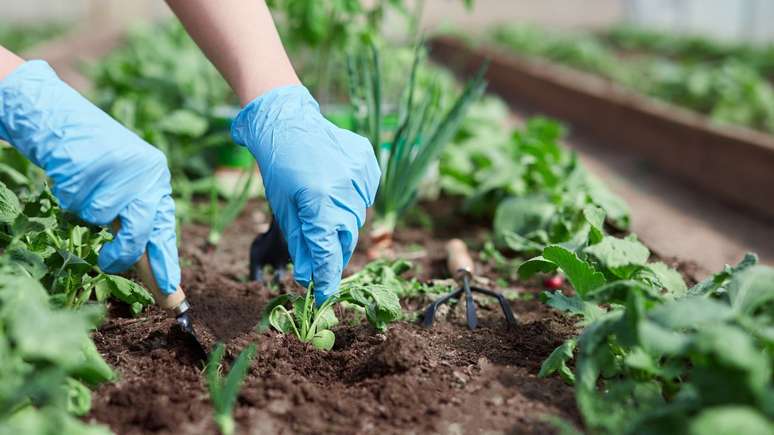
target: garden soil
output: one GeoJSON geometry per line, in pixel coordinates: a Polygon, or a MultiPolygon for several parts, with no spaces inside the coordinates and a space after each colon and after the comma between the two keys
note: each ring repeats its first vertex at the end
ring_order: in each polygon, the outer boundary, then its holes
{"type": "MultiPolygon", "coordinates": [[[[249,342],[258,342],[258,351],[237,402],[235,413],[239,434],[327,433],[346,434],[374,433],[385,434],[437,433],[442,434],[484,433],[530,434],[554,431],[544,417],[553,415],[581,427],[572,389],[557,377],[542,379],[537,376],[542,361],[564,340],[577,332],[573,321],[547,308],[535,298],[540,287],[510,282],[507,286],[521,296],[510,302],[521,323],[509,330],[497,305],[480,300],[478,330],[466,329],[462,307],[453,307],[440,313],[434,326],[428,330],[410,321],[399,322],[382,334],[341,311],[337,313],[344,321],[334,329],[337,341],[331,352],[320,352],[290,336],[256,329],[263,306],[280,291],[304,291],[288,280],[275,287],[246,281],[249,243],[264,224],[264,213],[247,211],[227,232],[216,250],[206,247],[207,228],[193,225],[182,228],[181,257],[183,285],[192,304],[195,326],[208,347],[217,341],[227,344],[227,361],[232,361],[249,342]]],[[[217,434],[201,366],[172,320],[155,307],[139,318],[132,318],[125,307],[114,303],[104,324],[93,336],[99,350],[120,375],[116,382],[103,385],[94,393],[93,408],[86,420],[107,424],[118,434],[217,434]]],[[[421,279],[449,278],[444,266],[444,244],[451,235],[466,238],[473,245],[482,239],[484,226],[463,227],[450,207],[430,206],[436,230],[407,229],[399,232],[395,250],[416,258],[415,274],[421,279]]],[[[366,243],[362,242],[349,267],[350,272],[365,264],[366,243]]],[[[430,299],[409,301],[403,306],[410,315],[425,306],[430,299]]],[[[494,288],[495,274],[483,267],[484,283],[494,288]]],[[[261,209],[260,203],[247,208],[261,209]]]]}

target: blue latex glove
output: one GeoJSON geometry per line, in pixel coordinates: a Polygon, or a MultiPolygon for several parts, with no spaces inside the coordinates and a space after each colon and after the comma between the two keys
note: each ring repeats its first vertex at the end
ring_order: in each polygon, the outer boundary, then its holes
{"type": "Polygon", "coordinates": [[[366,139],[347,130],[336,127],[321,115],[318,104],[304,86],[296,85],[277,88],[257,98],[244,107],[233,122],[232,135],[235,142],[247,146],[258,162],[265,186],[266,196],[287,241],[294,266],[294,277],[302,286],[314,282],[315,302],[320,305],[338,289],[342,272],[353,252],[358,238],[358,228],[364,224],[367,208],[373,204],[381,174],[371,145],[366,139]]]}
{"type": "Polygon", "coordinates": [[[146,248],[159,289],[166,294],[173,293],[179,284],[180,274],[175,236],[175,207],[171,197],[170,178],[165,155],[122,126],[58,78],[45,61],[29,61],[19,67],[0,82],[0,138],[10,143],[37,165],[54,181],[53,192],[63,208],[75,213],[85,221],[98,225],[109,225],[119,216],[122,226],[113,240],[102,247],[98,260],[99,268],[108,273],[120,273],[135,264],[146,248]]]}

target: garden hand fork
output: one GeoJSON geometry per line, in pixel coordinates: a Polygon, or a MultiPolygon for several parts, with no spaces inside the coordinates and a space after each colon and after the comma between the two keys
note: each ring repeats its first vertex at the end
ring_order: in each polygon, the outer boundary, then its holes
{"type": "Polygon", "coordinates": [[[466,303],[466,316],[468,328],[473,331],[478,323],[475,304],[472,293],[476,292],[495,297],[498,301],[505,316],[508,327],[515,326],[517,321],[508,302],[502,294],[487,289],[471,286],[475,265],[464,242],[459,239],[453,239],[446,243],[447,259],[447,267],[457,280],[462,282],[462,287],[438,299],[424,310],[422,324],[426,327],[432,326],[437,308],[453,298],[461,299],[464,292],[466,303]]]}

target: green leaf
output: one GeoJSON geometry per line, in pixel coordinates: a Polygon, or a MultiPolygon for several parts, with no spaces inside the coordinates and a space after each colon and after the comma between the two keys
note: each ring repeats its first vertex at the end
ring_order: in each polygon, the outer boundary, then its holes
{"type": "Polygon", "coordinates": [[[757,310],[762,307],[768,307],[768,315],[774,314],[774,308],[771,302],[774,301],[774,268],[760,265],[756,265],[742,271],[734,274],[727,288],[728,295],[731,305],[736,313],[748,315],[754,315],[757,310]]]}
{"type": "Polygon", "coordinates": [[[0,182],[0,223],[8,224],[12,224],[15,220],[22,212],[22,207],[17,196],[9,189],[8,189],[4,183],[0,182]]]}
{"type": "Polygon", "coordinates": [[[77,380],[67,377],[65,387],[67,391],[68,400],[67,405],[67,411],[74,415],[81,416],[85,415],[91,408],[91,392],[87,386],[77,380]]]}
{"type": "Polygon", "coordinates": [[[144,306],[148,306],[154,304],[154,298],[144,287],[130,280],[117,275],[104,274],[105,279],[104,281],[110,290],[110,294],[117,299],[131,306],[134,314],[139,314],[137,308],[141,309],[144,306]]]}
{"type": "Polygon", "coordinates": [[[758,262],[758,258],[756,254],[747,253],[741,261],[735,267],[726,266],[724,270],[709,277],[688,290],[688,294],[693,295],[702,295],[711,293],[720,288],[733,276],[757,264],[758,262]]]}
{"type": "Polygon", "coordinates": [[[583,214],[585,219],[589,224],[591,228],[589,232],[589,240],[590,244],[595,244],[601,242],[604,236],[604,228],[605,212],[602,208],[591,205],[589,205],[583,208],[583,214]]]}
{"type": "Polygon", "coordinates": [[[630,225],[629,210],[626,202],[609,190],[605,184],[590,174],[586,174],[587,179],[586,181],[588,194],[592,201],[603,209],[607,217],[614,226],[620,229],[628,229],[630,225]]]}
{"type": "Polygon", "coordinates": [[[687,287],[680,273],[661,262],[647,264],[647,270],[653,274],[661,287],[667,290],[670,296],[677,298],[685,296],[687,292],[687,287]]]}
{"type": "Polygon", "coordinates": [[[584,249],[584,252],[596,258],[601,264],[604,267],[620,278],[629,278],[633,272],[646,264],[650,254],[649,249],[634,238],[621,239],[611,236],[605,236],[601,242],[590,246],[584,249]]]}
{"type": "Polygon", "coordinates": [[[284,333],[288,333],[294,330],[293,318],[289,311],[283,305],[278,305],[273,308],[268,317],[268,321],[271,326],[278,331],[284,333]]]}
{"type": "Polygon", "coordinates": [[[388,324],[400,318],[402,312],[399,299],[396,294],[386,287],[379,285],[372,285],[370,286],[360,286],[342,289],[340,293],[340,297],[342,301],[349,302],[360,306],[364,308],[366,313],[366,317],[370,324],[379,330],[384,330],[388,324]]]}
{"type": "Polygon", "coordinates": [[[595,304],[584,301],[577,296],[567,296],[558,290],[553,293],[545,292],[541,293],[541,299],[548,305],[558,310],[570,313],[570,314],[582,316],[585,321],[592,321],[600,317],[605,311],[595,304]]]}
{"type": "Polygon", "coordinates": [[[663,304],[652,309],[648,314],[649,319],[664,327],[677,330],[689,328],[696,329],[728,320],[735,315],[729,306],[711,299],[700,297],[686,297],[681,299],[663,304]]]}
{"type": "Polygon", "coordinates": [[[538,273],[547,273],[552,272],[557,269],[557,264],[544,258],[543,256],[539,256],[530,259],[520,264],[518,268],[518,274],[521,279],[527,279],[538,273]]]}
{"type": "Polygon", "coordinates": [[[288,293],[276,297],[270,300],[264,308],[260,316],[260,321],[257,329],[261,332],[266,331],[270,325],[270,315],[276,307],[289,303],[291,304],[302,297],[297,294],[293,293],[288,293]]]}
{"type": "Polygon", "coordinates": [[[322,350],[327,351],[331,350],[335,342],[335,336],[332,331],[327,329],[323,329],[316,332],[310,341],[313,346],[318,349],[322,350]]]}
{"type": "Polygon", "coordinates": [[[6,252],[11,264],[17,267],[29,276],[37,280],[39,280],[45,276],[48,272],[48,268],[45,263],[43,258],[38,254],[23,248],[18,247],[10,249],[6,252]]]}
{"type": "Polygon", "coordinates": [[[718,435],[769,435],[774,433],[774,426],[768,418],[752,407],[736,405],[729,405],[727,406],[714,407],[705,409],[691,421],[688,430],[688,435],[705,435],[709,434],[718,435]]]}
{"type": "Polygon", "coordinates": [[[595,270],[593,266],[587,262],[580,259],[577,254],[562,247],[557,245],[553,245],[544,249],[543,254],[544,258],[556,264],[565,274],[580,297],[583,298],[585,294],[594,289],[605,284],[605,279],[603,274],[595,270]]]}
{"type": "Polygon", "coordinates": [[[575,380],[575,375],[565,363],[573,358],[573,351],[576,345],[576,341],[573,339],[568,339],[563,344],[556,348],[542,364],[538,376],[544,378],[558,372],[563,379],[569,384],[574,384],[575,380]]]}
{"type": "Polygon", "coordinates": [[[532,232],[546,228],[550,219],[556,212],[556,208],[548,199],[541,196],[530,196],[526,197],[513,197],[500,202],[495,213],[494,224],[495,239],[501,247],[506,244],[504,235],[511,233],[523,237],[532,232]]]}
{"type": "Polygon", "coordinates": [[[208,130],[209,126],[207,119],[189,110],[179,109],[164,117],[158,125],[161,130],[172,133],[196,138],[201,136],[208,130]]]}

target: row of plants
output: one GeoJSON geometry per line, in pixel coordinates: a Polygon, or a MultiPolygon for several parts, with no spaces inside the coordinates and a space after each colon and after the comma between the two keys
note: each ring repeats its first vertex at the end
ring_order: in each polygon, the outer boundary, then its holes
{"type": "Polygon", "coordinates": [[[105,230],[87,226],[60,209],[41,170],[30,163],[12,147],[0,144],[0,355],[0,433],[80,434],[110,434],[108,429],[98,425],[88,426],[76,418],[87,413],[91,406],[91,389],[101,383],[114,380],[117,376],[99,354],[89,335],[102,321],[105,314],[104,302],[111,297],[124,302],[137,314],[147,305],[153,303],[153,298],[143,287],[126,278],[101,272],[96,265],[97,255],[101,245],[113,237],[105,230]]]}
{"type": "Polygon", "coordinates": [[[672,38],[665,35],[664,40],[651,43],[620,30],[603,35],[559,33],[524,25],[507,25],[493,29],[487,40],[524,56],[543,58],[602,76],[650,96],[676,104],[709,116],[713,120],[719,123],[741,125],[769,133],[774,132],[774,88],[771,81],[771,54],[768,49],[733,47],[712,49],[716,43],[703,40],[704,51],[691,54],[690,49],[698,44],[699,38],[672,38]],[[674,47],[674,51],[666,50],[664,46],[674,47]]]}
{"type": "Polygon", "coordinates": [[[44,24],[40,23],[30,24],[0,22],[0,45],[14,52],[19,53],[43,42],[52,39],[65,33],[71,26],[69,23],[59,22],[52,22],[44,24]]]}

